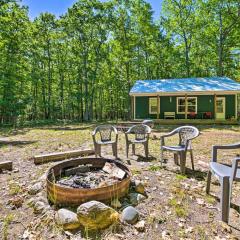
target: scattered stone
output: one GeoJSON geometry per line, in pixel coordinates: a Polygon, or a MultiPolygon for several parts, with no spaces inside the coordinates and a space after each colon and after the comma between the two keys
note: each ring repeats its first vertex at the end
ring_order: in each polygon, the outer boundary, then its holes
{"type": "Polygon", "coordinates": [[[157,189],[157,187],[153,187],[152,190],[152,191],[156,191],[157,189]]]}
{"type": "Polygon", "coordinates": [[[145,222],[146,221],[142,220],[138,222],[133,226],[140,232],[144,232],[145,230],[145,222]]]}
{"type": "Polygon", "coordinates": [[[22,237],[22,239],[29,239],[31,235],[31,232],[27,229],[26,229],[23,234],[22,237]]]}
{"type": "Polygon", "coordinates": [[[43,185],[42,182],[37,182],[39,183],[36,183],[33,185],[29,187],[28,192],[30,195],[34,195],[41,191],[43,189],[43,185]]]}
{"type": "Polygon", "coordinates": [[[162,234],[162,238],[165,239],[169,239],[170,235],[171,234],[167,231],[163,231],[162,234]]]}
{"type": "Polygon", "coordinates": [[[193,231],[193,227],[189,227],[185,229],[185,232],[186,234],[194,232],[193,231]]]}
{"type": "Polygon", "coordinates": [[[180,218],[179,221],[183,223],[186,223],[186,219],[182,218],[180,218]]]}
{"type": "Polygon", "coordinates": [[[46,209],[47,208],[45,204],[43,202],[39,201],[37,201],[33,206],[33,211],[35,214],[39,214],[43,213],[46,209]]]}
{"type": "Polygon", "coordinates": [[[137,205],[146,199],[147,198],[143,195],[138,193],[130,193],[129,195],[131,204],[135,206],[137,205]]]}
{"type": "Polygon", "coordinates": [[[145,188],[143,182],[139,180],[135,180],[134,185],[135,183],[135,190],[136,192],[141,194],[145,194],[145,188]]]}
{"type": "Polygon", "coordinates": [[[236,209],[230,208],[230,215],[233,215],[237,218],[239,218],[240,215],[239,215],[238,211],[234,210],[236,209]]]}
{"type": "Polygon", "coordinates": [[[119,220],[119,214],[112,208],[100,202],[96,201],[90,201],[79,206],[77,210],[77,213],[79,221],[83,226],[89,229],[102,229],[106,228],[115,222],[119,220]]]}
{"type": "Polygon", "coordinates": [[[39,196],[33,197],[28,200],[27,205],[34,208],[34,207],[37,202],[41,202],[45,204],[47,207],[49,204],[47,198],[43,197],[45,196],[40,195],[39,196]]]}
{"type": "Polygon", "coordinates": [[[63,208],[57,211],[55,215],[55,220],[58,225],[62,226],[64,230],[72,230],[76,229],[80,227],[80,223],[79,223],[77,214],[73,212],[63,208]]]}
{"type": "Polygon", "coordinates": [[[114,208],[121,208],[122,204],[121,203],[118,199],[115,199],[111,201],[111,206],[114,208]]]}
{"type": "Polygon", "coordinates": [[[178,222],[178,226],[181,228],[184,228],[184,224],[180,222],[179,224],[178,222]]]}
{"type": "Polygon", "coordinates": [[[138,203],[140,203],[146,199],[146,197],[145,196],[141,194],[137,194],[137,199],[138,203]]]}
{"type": "Polygon", "coordinates": [[[129,223],[130,224],[135,224],[137,221],[139,217],[139,213],[138,212],[134,207],[130,206],[126,208],[125,208],[122,213],[121,218],[122,221],[125,222],[129,223]]]}
{"type": "Polygon", "coordinates": [[[206,205],[203,199],[199,198],[196,199],[197,203],[198,204],[202,206],[205,206],[206,205]]]}

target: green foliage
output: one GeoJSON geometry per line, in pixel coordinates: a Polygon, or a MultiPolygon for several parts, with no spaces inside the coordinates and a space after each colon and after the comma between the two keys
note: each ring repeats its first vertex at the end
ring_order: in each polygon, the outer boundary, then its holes
{"type": "Polygon", "coordinates": [[[151,171],[155,172],[153,171],[159,171],[163,168],[161,166],[157,165],[152,165],[150,166],[149,166],[148,170],[151,171]]]}
{"type": "Polygon", "coordinates": [[[9,226],[14,219],[14,216],[12,214],[8,214],[10,215],[5,216],[3,222],[3,230],[2,234],[3,240],[7,240],[8,238],[8,234],[9,226]]]}
{"type": "Polygon", "coordinates": [[[54,120],[72,120],[76,121],[130,119],[130,105],[129,91],[136,79],[150,79],[194,76],[198,77],[204,76],[225,75],[238,79],[240,78],[239,63],[239,27],[240,23],[239,12],[240,4],[233,0],[224,1],[216,0],[205,1],[193,0],[164,0],[161,15],[159,21],[153,21],[153,12],[150,4],[142,0],[119,1],[111,0],[104,2],[97,0],[79,0],[70,8],[66,14],[57,19],[53,14],[43,13],[33,21],[29,21],[27,9],[16,1],[2,1],[0,7],[0,123],[22,125],[25,121],[54,120]]]}

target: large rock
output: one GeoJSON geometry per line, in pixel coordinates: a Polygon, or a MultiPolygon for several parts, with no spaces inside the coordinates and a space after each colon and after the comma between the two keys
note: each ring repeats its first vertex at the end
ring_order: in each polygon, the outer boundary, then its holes
{"type": "Polygon", "coordinates": [[[77,213],[79,221],[83,226],[89,229],[102,229],[106,228],[119,219],[119,214],[112,208],[100,202],[96,201],[90,201],[79,206],[77,210],[77,213]]]}
{"type": "Polygon", "coordinates": [[[129,223],[130,224],[134,224],[138,221],[139,215],[138,211],[134,208],[134,207],[130,206],[126,208],[125,208],[122,213],[121,218],[122,221],[125,222],[129,223]]]}
{"type": "Polygon", "coordinates": [[[62,208],[57,211],[55,215],[55,220],[58,225],[62,226],[64,230],[72,230],[76,229],[80,227],[80,224],[78,220],[77,214],[69,210],[65,209],[62,208]]]}

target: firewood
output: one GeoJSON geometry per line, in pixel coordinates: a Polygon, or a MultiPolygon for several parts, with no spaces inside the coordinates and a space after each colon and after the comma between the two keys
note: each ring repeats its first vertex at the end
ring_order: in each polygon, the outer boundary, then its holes
{"type": "Polygon", "coordinates": [[[125,176],[126,172],[122,170],[122,169],[118,167],[114,164],[112,163],[106,162],[103,168],[103,172],[104,171],[110,174],[111,176],[112,174],[112,177],[122,180],[125,176]]]}
{"type": "Polygon", "coordinates": [[[71,158],[80,156],[91,155],[95,153],[96,152],[92,149],[85,149],[83,150],[77,150],[62,152],[57,153],[53,153],[41,155],[35,156],[33,157],[35,165],[36,164],[41,164],[49,162],[62,160],[71,158]]]}
{"type": "Polygon", "coordinates": [[[74,175],[78,173],[85,173],[90,171],[90,166],[88,165],[78,165],[80,166],[68,169],[65,170],[65,176],[69,176],[74,175]]]}

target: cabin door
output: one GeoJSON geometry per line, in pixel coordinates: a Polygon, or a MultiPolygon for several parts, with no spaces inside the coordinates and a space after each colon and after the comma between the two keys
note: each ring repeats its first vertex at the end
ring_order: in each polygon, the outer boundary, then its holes
{"type": "Polygon", "coordinates": [[[216,100],[216,119],[225,119],[225,97],[217,97],[216,100]]]}

